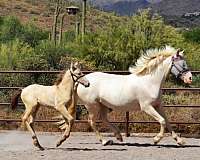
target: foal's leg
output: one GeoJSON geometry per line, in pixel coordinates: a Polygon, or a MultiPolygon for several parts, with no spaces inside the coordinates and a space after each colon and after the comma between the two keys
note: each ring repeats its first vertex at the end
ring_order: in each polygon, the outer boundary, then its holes
{"type": "Polygon", "coordinates": [[[105,124],[110,128],[111,128],[112,132],[113,131],[116,138],[118,140],[121,142],[123,141],[122,135],[120,134],[120,130],[115,126],[111,123],[109,121],[107,117],[107,112],[108,114],[109,110],[107,107],[102,107],[101,110],[100,114],[103,122],[105,124]]]}
{"type": "Polygon", "coordinates": [[[173,139],[176,140],[177,144],[182,145],[186,144],[185,143],[182,138],[177,135],[172,128],[167,118],[162,106],[160,106],[155,109],[164,117],[166,122],[166,126],[168,130],[172,135],[173,139]]]}
{"type": "Polygon", "coordinates": [[[70,135],[70,133],[72,126],[74,122],[74,118],[71,116],[67,110],[67,107],[66,109],[65,104],[59,104],[58,106],[57,104],[56,110],[57,110],[61,113],[65,120],[66,121],[64,122],[69,124],[67,128],[66,126],[66,128],[63,135],[61,139],[57,142],[56,147],[60,146],[70,135]]]}
{"type": "Polygon", "coordinates": [[[31,132],[33,141],[33,144],[41,150],[44,150],[44,148],[40,145],[34,130],[32,126],[31,126],[34,120],[36,113],[34,112],[37,112],[38,105],[36,104],[35,106],[31,107],[29,105],[25,104],[26,110],[24,115],[22,119],[22,121],[25,125],[26,124],[27,129],[31,132]],[[30,117],[30,122],[28,122],[28,118],[30,117]]]}
{"type": "Polygon", "coordinates": [[[37,137],[33,126],[34,126],[34,121],[39,108],[39,106],[38,104],[35,108],[34,106],[34,109],[31,115],[30,114],[29,127],[30,125],[32,132],[31,130],[32,134],[33,144],[41,150],[45,150],[44,149],[40,144],[37,137]]]}
{"type": "Polygon", "coordinates": [[[154,138],[154,143],[156,144],[164,137],[165,127],[166,122],[164,118],[156,111],[152,105],[148,104],[147,105],[143,104],[141,105],[141,109],[151,116],[155,118],[160,124],[160,131],[154,138]]]}

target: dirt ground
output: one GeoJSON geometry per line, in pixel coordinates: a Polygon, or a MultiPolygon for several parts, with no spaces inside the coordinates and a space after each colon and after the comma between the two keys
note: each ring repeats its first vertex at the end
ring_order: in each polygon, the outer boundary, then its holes
{"type": "Polygon", "coordinates": [[[114,141],[113,145],[107,146],[102,146],[98,141],[93,133],[87,133],[73,132],[70,137],[63,145],[58,148],[55,147],[56,142],[59,137],[62,133],[38,133],[38,137],[41,144],[45,149],[44,151],[40,151],[32,145],[31,136],[29,132],[15,131],[0,131],[0,160],[189,160],[187,159],[195,160],[200,160],[200,139],[190,138],[184,138],[187,144],[183,147],[177,146],[175,142],[171,137],[167,136],[161,141],[159,145],[153,145],[152,140],[152,135],[148,134],[143,134],[143,137],[135,135],[128,137],[123,136],[124,142],[121,143],[116,141],[114,137],[111,136],[111,134],[103,134],[106,139],[111,139],[114,141]]]}

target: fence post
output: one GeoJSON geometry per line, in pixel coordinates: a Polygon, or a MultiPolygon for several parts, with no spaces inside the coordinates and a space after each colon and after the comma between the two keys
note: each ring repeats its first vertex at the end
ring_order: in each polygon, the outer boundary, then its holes
{"type": "Polygon", "coordinates": [[[129,112],[126,112],[125,121],[125,136],[128,137],[130,136],[129,129],[129,112]]]}

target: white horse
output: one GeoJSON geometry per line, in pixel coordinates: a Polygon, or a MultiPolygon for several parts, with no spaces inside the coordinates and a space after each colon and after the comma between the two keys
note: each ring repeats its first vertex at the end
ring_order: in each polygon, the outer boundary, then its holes
{"type": "Polygon", "coordinates": [[[79,63],[75,63],[74,66],[72,63],[70,68],[71,69],[69,69],[57,79],[55,85],[51,86],[45,86],[37,84],[32,84],[21,90],[12,98],[12,109],[15,109],[17,105],[18,99],[18,98],[21,94],[21,98],[24,104],[26,109],[22,119],[22,123],[26,125],[27,129],[32,133],[33,144],[37,147],[42,150],[44,150],[44,148],[40,145],[34,130],[33,125],[36,114],[40,106],[45,106],[52,107],[59,111],[65,120],[66,124],[67,122],[69,126],[65,131],[64,134],[61,139],[57,142],[57,146],[58,146],[68,138],[70,134],[71,127],[73,123],[74,119],[73,119],[72,115],[70,115],[67,109],[71,104],[72,103],[73,104],[74,85],[76,82],[81,84],[85,87],[89,87],[89,81],[85,78],[80,69],[80,67],[79,63]]]}
{"type": "Polygon", "coordinates": [[[87,109],[89,113],[89,122],[91,126],[96,133],[99,140],[104,145],[111,143],[111,141],[105,141],[94,125],[99,114],[102,120],[102,121],[110,127],[119,141],[123,141],[122,137],[120,133],[119,129],[109,122],[107,118],[107,114],[110,110],[121,111],[132,111],[140,109],[145,112],[151,116],[160,123],[160,131],[154,138],[154,143],[157,143],[164,137],[165,125],[172,134],[172,137],[176,140],[179,145],[183,145],[184,141],[173,131],[164,113],[163,108],[161,102],[161,87],[170,70],[175,76],[180,78],[186,83],[192,83],[192,74],[187,68],[186,62],[183,58],[183,52],[169,46],[164,47],[166,48],[160,49],[154,49],[148,50],[136,61],[136,66],[129,68],[131,75],[117,75],[98,72],[91,73],[86,75],[86,77],[90,83],[90,87],[86,88],[78,84],[77,91],[77,95],[79,100],[84,104],[87,109]]]}

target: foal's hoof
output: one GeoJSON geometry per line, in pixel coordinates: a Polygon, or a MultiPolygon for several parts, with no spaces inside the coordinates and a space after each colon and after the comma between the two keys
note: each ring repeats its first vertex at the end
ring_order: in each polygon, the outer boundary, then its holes
{"type": "Polygon", "coordinates": [[[59,147],[62,143],[60,140],[58,143],[57,141],[56,147],[59,147]]]}
{"type": "Polygon", "coordinates": [[[34,141],[33,144],[42,151],[45,150],[39,143],[38,141],[34,141]]]}
{"type": "Polygon", "coordinates": [[[103,146],[112,145],[114,143],[113,140],[107,140],[109,141],[103,140],[102,143],[103,146]]]}

